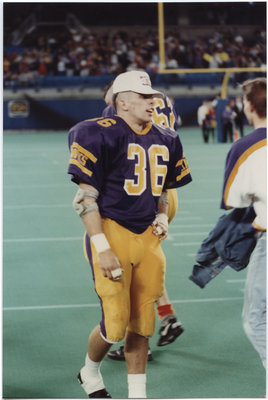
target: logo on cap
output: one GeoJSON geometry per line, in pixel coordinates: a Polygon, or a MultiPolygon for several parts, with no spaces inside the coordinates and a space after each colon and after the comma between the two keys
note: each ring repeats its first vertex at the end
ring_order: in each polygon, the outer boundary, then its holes
{"type": "Polygon", "coordinates": [[[149,77],[144,75],[142,75],[140,76],[141,82],[141,84],[144,86],[150,86],[151,88],[151,82],[149,77]]]}

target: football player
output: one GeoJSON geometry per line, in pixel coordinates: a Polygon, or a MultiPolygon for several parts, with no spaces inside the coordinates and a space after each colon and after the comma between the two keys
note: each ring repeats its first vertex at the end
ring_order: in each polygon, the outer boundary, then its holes
{"type": "MultiPolygon", "coordinates": [[[[181,323],[177,318],[171,303],[169,300],[167,291],[165,287],[164,293],[157,302],[157,311],[161,322],[161,326],[159,332],[160,336],[157,345],[162,346],[172,343],[182,334],[184,330],[181,323]]],[[[164,93],[162,98],[154,98],[154,107],[152,121],[164,128],[168,127],[176,131],[181,123],[181,119],[177,114],[174,104],[164,93]]],[[[107,106],[104,110],[102,116],[105,117],[113,117],[116,113],[112,102],[113,94],[112,87],[113,81],[105,89],[104,96],[104,100],[107,106]]],[[[168,199],[169,203],[168,210],[169,223],[172,221],[176,214],[178,207],[177,189],[168,189],[168,199]]],[[[119,361],[125,361],[124,352],[124,347],[122,344],[118,349],[109,351],[107,354],[108,358],[119,361]]],[[[149,346],[148,353],[148,362],[153,359],[151,351],[149,346]]]]}
{"type": "Polygon", "coordinates": [[[148,338],[153,335],[155,323],[154,303],[162,296],[164,289],[165,257],[161,247],[161,241],[166,238],[168,231],[168,199],[167,190],[188,184],[192,179],[179,137],[175,131],[164,129],[151,122],[154,107],[154,96],[162,97],[161,93],[153,89],[148,74],[139,70],[119,74],[113,83],[113,102],[117,114],[112,118],[98,118],[78,123],[69,131],[69,146],[71,153],[68,172],[79,188],[73,202],[74,209],[81,218],[86,230],[86,249],[92,268],[95,289],[99,297],[103,320],[90,333],[85,363],[78,375],[79,382],[89,397],[107,398],[112,396],[106,391],[100,370],[101,363],[111,346],[125,338],[125,353],[128,375],[128,398],[146,398],[146,369],[148,349],[148,338]]]}

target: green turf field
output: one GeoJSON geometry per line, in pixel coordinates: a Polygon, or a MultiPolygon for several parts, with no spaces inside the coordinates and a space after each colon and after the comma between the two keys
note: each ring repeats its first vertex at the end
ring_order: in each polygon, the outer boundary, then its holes
{"type": "MultiPolygon", "coordinates": [[[[89,331],[99,322],[100,312],[87,263],[84,259],[82,248],[83,225],[71,207],[76,188],[66,173],[69,156],[66,132],[51,133],[17,133],[4,135],[3,208],[3,398],[87,398],[75,379],[84,361],[89,331]]],[[[194,182],[179,190],[179,210],[169,229],[169,238],[162,244],[167,257],[166,286],[177,315],[182,321],[185,331],[174,343],[165,347],[157,347],[159,324],[157,320],[156,332],[150,342],[154,360],[148,364],[147,377],[147,394],[149,398],[258,398],[265,394],[265,372],[259,357],[245,335],[241,321],[244,282],[246,271],[236,272],[228,267],[203,290],[188,279],[193,267],[196,251],[223,211],[219,209],[225,157],[231,144],[203,144],[199,129],[181,128],[181,138],[194,182]]],[[[127,398],[127,391],[125,363],[105,359],[102,368],[105,384],[113,398],[127,398]]]]}

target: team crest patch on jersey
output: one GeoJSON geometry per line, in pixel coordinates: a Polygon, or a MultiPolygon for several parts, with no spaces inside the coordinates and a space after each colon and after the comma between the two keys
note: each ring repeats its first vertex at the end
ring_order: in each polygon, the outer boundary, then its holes
{"type": "Polygon", "coordinates": [[[96,163],[97,159],[92,153],[85,149],[81,146],[78,143],[74,142],[71,147],[71,158],[78,160],[80,164],[84,166],[85,165],[87,160],[89,159],[94,163],[96,163]]]}
{"type": "Polygon", "coordinates": [[[78,143],[74,142],[71,147],[71,153],[70,164],[76,165],[77,167],[81,169],[82,172],[89,176],[93,175],[92,174],[92,173],[93,172],[86,168],[86,164],[88,160],[90,160],[94,163],[98,162],[97,161],[97,158],[91,153],[78,144],[78,143]]]}
{"type": "Polygon", "coordinates": [[[186,175],[190,176],[190,170],[186,159],[183,152],[183,157],[177,162],[176,167],[179,167],[179,171],[180,171],[177,177],[176,176],[176,181],[181,181],[186,175]]]}

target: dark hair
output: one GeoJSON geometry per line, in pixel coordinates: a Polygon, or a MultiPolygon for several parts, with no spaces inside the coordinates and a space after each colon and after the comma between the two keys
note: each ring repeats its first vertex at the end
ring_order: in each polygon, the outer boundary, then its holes
{"type": "Polygon", "coordinates": [[[247,99],[251,104],[254,108],[259,117],[263,118],[266,117],[266,78],[257,78],[249,80],[248,80],[244,82],[241,86],[244,94],[247,99]]]}
{"type": "Polygon", "coordinates": [[[110,88],[113,84],[113,81],[111,81],[104,89],[104,93],[103,98],[105,99],[107,93],[110,88]]]}

